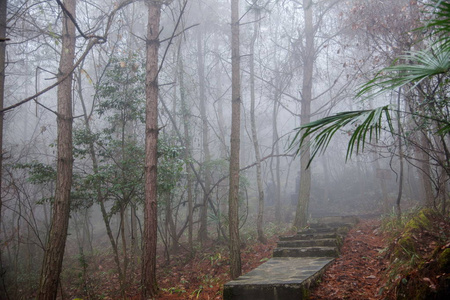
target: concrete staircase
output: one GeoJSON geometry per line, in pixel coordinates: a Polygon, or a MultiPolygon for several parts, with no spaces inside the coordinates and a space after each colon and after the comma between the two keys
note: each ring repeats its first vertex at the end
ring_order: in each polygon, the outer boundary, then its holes
{"type": "Polygon", "coordinates": [[[308,298],[309,290],[320,277],[328,265],[338,256],[343,237],[349,229],[357,223],[357,219],[353,217],[328,217],[315,220],[306,228],[291,236],[281,236],[271,259],[254,270],[224,285],[224,300],[299,300],[308,298]]]}
{"type": "Polygon", "coordinates": [[[337,232],[338,228],[316,223],[318,224],[311,224],[309,228],[301,230],[295,235],[286,237],[281,237],[273,254],[273,257],[336,257],[339,255],[340,237],[337,232]]]}

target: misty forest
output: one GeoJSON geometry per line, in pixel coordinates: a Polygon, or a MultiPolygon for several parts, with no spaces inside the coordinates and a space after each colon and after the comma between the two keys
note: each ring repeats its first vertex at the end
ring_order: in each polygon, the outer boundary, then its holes
{"type": "MultiPolygon", "coordinates": [[[[446,0],[115,0],[0,0],[0,192],[0,299],[386,299],[450,299],[450,293],[450,91],[450,1],[446,0]],[[301,297],[239,296],[229,282],[294,250],[282,247],[292,239],[321,232],[332,225],[339,248],[319,278],[303,289],[301,297]],[[336,225],[336,220],[351,220],[355,222],[336,225]]],[[[284,276],[302,268],[291,265],[284,276]]]]}

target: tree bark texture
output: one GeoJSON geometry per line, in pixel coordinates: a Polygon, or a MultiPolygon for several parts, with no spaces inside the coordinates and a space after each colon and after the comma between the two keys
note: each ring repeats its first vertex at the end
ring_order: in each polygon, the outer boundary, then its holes
{"type": "MultiPolygon", "coordinates": [[[[72,74],[58,86],[57,95],[57,109],[58,113],[57,118],[57,173],[55,197],[53,207],[52,221],[45,251],[40,280],[39,290],[37,298],[41,300],[48,299],[56,299],[63,259],[68,227],[70,212],[70,194],[72,183],[73,153],[72,152],[72,125],[73,121],[72,114],[72,74]]],[[[59,78],[66,76],[72,69],[75,56],[75,25],[65,13],[62,19],[62,45],[58,77],[59,78]]],[[[76,4],[76,0],[65,0],[63,4],[69,13],[75,18],[76,4]]]]}
{"type": "Polygon", "coordinates": [[[232,58],[232,113],[230,145],[230,160],[229,201],[229,235],[230,239],[229,243],[230,251],[230,270],[231,278],[234,279],[241,275],[240,239],[239,236],[239,217],[238,213],[239,199],[239,187],[240,131],[240,108],[241,104],[240,85],[240,63],[239,40],[239,0],[231,0],[231,36],[232,58]]]}
{"type": "MultiPolygon", "coordinates": [[[[0,42],[0,109],[3,109],[4,105],[4,96],[5,92],[4,89],[5,79],[6,57],[6,41],[4,42],[0,42]]],[[[1,226],[2,222],[2,206],[3,204],[1,190],[2,192],[2,182],[3,160],[3,119],[4,113],[0,111],[0,150],[1,154],[0,159],[0,237],[2,237],[2,230],[1,226]]],[[[7,14],[7,0],[0,0],[0,38],[6,38],[7,14]]],[[[0,247],[0,266],[2,266],[2,247],[0,247]]],[[[0,291],[0,297],[6,297],[5,292],[0,291]]],[[[0,238],[0,243],[2,242],[2,238],[0,238]]],[[[4,271],[0,269],[0,273],[4,271]]]]}
{"type": "MultiPolygon", "coordinates": [[[[209,193],[211,186],[211,177],[210,164],[211,156],[209,146],[209,127],[206,106],[205,84],[204,59],[204,54],[202,44],[202,26],[200,26],[198,35],[197,36],[197,63],[199,82],[199,89],[200,111],[202,122],[202,144],[204,155],[204,162],[203,160],[204,170],[205,190],[209,193]]],[[[199,239],[202,245],[208,239],[207,228],[207,221],[208,211],[207,213],[209,194],[204,193],[200,216],[200,220],[199,239]]]]}
{"type": "Polygon", "coordinates": [[[188,163],[191,157],[191,151],[192,147],[190,130],[190,111],[188,103],[186,101],[184,78],[184,66],[183,61],[181,55],[181,51],[178,51],[178,74],[180,90],[180,97],[182,109],[183,124],[185,144],[184,154],[184,158],[186,163],[187,187],[188,217],[188,240],[189,248],[192,255],[193,249],[193,227],[194,223],[193,218],[193,210],[194,200],[193,196],[192,169],[188,163]]]}
{"type": "MultiPolygon", "coordinates": [[[[258,138],[256,125],[255,106],[256,99],[255,98],[255,89],[254,52],[254,47],[259,31],[259,22],[260,14],[258,8],[256,8],[254,20],[253,33],[250,45],[250,52],[252,56],[250,60],[250,81],[251,103],[250,111],[251,123],[251,128],[254,151],[255,151],[256,167],[258,198],[257,230],[257,236],[259,241],[263,243],[267,243],[267,239],[264,235],[263,229],[264,207],[264,195],[262,179],[261,162],[261,157],[258,138]]],[[[252,4],[256,5],[256,0],[254,0],[252,4]]]]}
{"type": "MultiPolygon", "coordinates": [[[[312,0],[303,0],[303,5],[305,24],[305,47],[303,55],[303,60],[304,64],[303,69],[302,97],[301,102],[301,125],[304,125],[310,122],[312,94],[312,89],[313,69],[315,57],[314,50],[314,34],[313,21],[312,0]]],[[[299,228],[305,226],[307,222],[311,183],[311,172],[307,165],[310,159],[310,152],[309,139],[305,141],[305,146],[301,153],[300,188],[299,197],[294,224],[295,227],[299,228]]]]}
{"type": "MultiPolygon", "coordinates": [[[[271,193],[273,198],[272,200],[275,205],[275,221],[280,224],[281,220],[281,190],[280,167],[280,162],[279,155],[280,151],[279,149],[278,120],[279,102],[280,98],[280,94],[278,90],[275,90],[274,100],[273,104],[272,121],[272,140],[275,157],[271,158],[270,166],[270,170],[273,184],[271,189],[275,189],[271,193]],[[275,167],[272,166],[275,161],[275,167]]],[[[276,79],[277,84],[280,80],[276,79]]]]}
{"type": "Polygon", "coordinates": [[[161,9],[161,2],[157,0],[148,2],[148,21],[147,34],[146,57],[146,119],[145,142],[145,196],[144,223],[141,284],[142,286],[142,299],[147,299],[152,297],[157,293],[156,270],[157,223],[157,151],[158,129],[158,66],[159,32],[161,9]]]}
{"type": "MultiPolygon", "coordinates": [[[[403,161],[404,157],[402,141],[401,137],[403,136],[402,134],[401,115],[400,111],[397,111],[397,116],[398,144],[400,169],[399,184],[397,197],[396,204],[396,210],[398,222],[402,221],[401,220],[401,200],[403,192],[404,170],[404,163],[403,161]]],[[[401,89],[400,87],[398,95],[397,104],[398,109],[400,109],[401,101],[401,89]]]]}
{"type": "MultiPolygon", "coordinates": [[[[4,105],[4,87],[5,79],[6,57],[6,41],[4,42],[0,42],[0,109],[3,109],[4,105]]],[[[6,38],[7,14],[7,0],[0,0],[0,38],[6,38]]],[[[0,149],[1,153],[0,162],[0,192],[2,189],[2,176],[1,176],[3,168],[2,169],[3,163],[3,119],[4,113],[0,111],[0,149]]],[[[2,197],[1,193],[0,194],[0,225],[2,218],[2,197]]]]}

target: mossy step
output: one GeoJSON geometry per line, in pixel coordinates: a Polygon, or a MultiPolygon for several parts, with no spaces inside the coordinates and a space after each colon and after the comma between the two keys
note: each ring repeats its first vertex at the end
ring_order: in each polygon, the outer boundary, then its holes
{"type": "Polygon", "coordinates": [[[283,247],[274,249],[273,257],[337,257],[339,254],[337,247],[298,247],[294,248],[288,247],[283,247]]]}
{"type": "Polygon", "coordinates": [[[335,247],[337,246],[337,242],[336,238],[330,238],[328,239],[323,239],[303,240],[283,241],[279,241],[276,245],[280,248],[295,247],[312,247],[316,246],[321,247],[327,246],[331,247],[335,247]]]}
{"type": "Polygon", "coordinates": [[[337,234],[335,232],[331,233],[298,233],[294,235],[288,236],[280,236],[279,239],[281,241],[303,240],[325,239],[337,238],[337,234]]]}

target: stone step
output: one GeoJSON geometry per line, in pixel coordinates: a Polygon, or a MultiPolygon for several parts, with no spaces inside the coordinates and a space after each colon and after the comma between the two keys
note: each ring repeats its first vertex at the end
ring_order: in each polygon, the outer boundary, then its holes
{"type": "Polygon", "coordinates": [[[308,291],[318,280],[327,266],[335,259],[333,258],[301,258],[279,257],[271,259],[250,272],[224,285],[223,296],[223,300],[302,300],[307,299],[308,291]]]}
{"type": "Polygon", "coordinates": [[[294,235],[288,236],[280,236],[279,239],[281,241],[303,240],[325,239],[333,238],[337,238],[337,234],[335,232],[331,233],[298,233],[294,235]]]}
{"type": "Polygon", "coordinates": [[[315,228],[310,228],[302,229],[298,231],[298,234],[303,234],[320,233],[332,233],[336,232],[337,229],[336,228],[328,227],[313,227],[315,228]]]}
{"type": "Polygon", "coordinates": [[[294,248],[288,247],[283,247],[274,249],[273,257],[337,257],[339,254],[337,247],[298,247],[294,248]]]}
{"type": "Polygon", "coordinates": [[[330,217],[325,217],[312,219],[310,224],[308,225],[312,228],[321,227],[330,227],[339,229],[339,231],[344,232],[349,229],[356,225],[359,221],[358,217],[354,216],[328,216],[330,217]]]}
{"type": "Polygon", "coordinates": [[[336,238],[329,238],[327,239],[323,239],[303,240],[281,241],[277,242],[277,247],[281,248],[296,247],[313,247],[315,246],[322,247],[326,246],[333,247],[339,246],[336,238]]]}
{"type": "Polygon", "coordinates": [[[339,249],[346,231],[358,221],[356,217],[325,217],[313,220],[309,227],[301,230],[296,234],[289,236],[279,236],[278,248],[274,249],[273,258],[247,274],[225,284],[223,295],[223,300],[299,300],[308,299],[309,288],[318,280],[325,269],[339,254],[339,249]]]}

